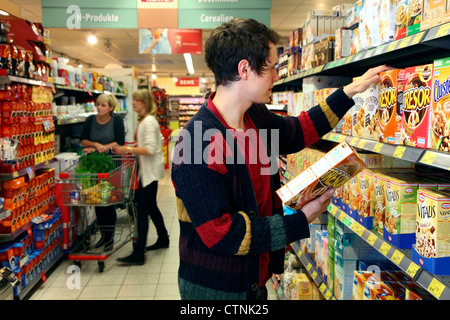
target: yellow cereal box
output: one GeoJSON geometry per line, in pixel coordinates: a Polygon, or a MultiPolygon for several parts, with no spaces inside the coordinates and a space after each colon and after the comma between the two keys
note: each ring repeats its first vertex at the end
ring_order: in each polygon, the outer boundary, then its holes
{"type": "Polygon", "coordinates": [[[385,216],[386,192],[386,182],[389,177],[382,173],[375,173],[373,177],[373,196],[374,194],[373,201],[373,230],[377,233],[382,236],[384,227],[385,216]]]}
{"type": "Polygon", "coordinates": [[[344,141],[331,150],[293,179],[276,191],[278,195],[284,204],[296,210],[300,209],[303,205],[321,195],[328,190],[332,188],[337,189],[366,167],[354,149],[348,143],[344,141]]]}
{"type": "Polygon", "coordinates": [[[398,100],[398,95],[402,93],[404,89],[405,71],[404,69],[396,69],[380,73],[380,80],[378,94],[378,126],[380,133],[379,140],[385,143],[394,144],[402,144],[402,138],[401,133],[402,129],[401,120],[401,109],[402,99],[398,100]]]}
{"type": "Polygon", "coordinates": [[[426,190],[418,190],[417,212],[416,235],[415,248],[420,255],[427,258],[442,257],[446,257],[450,256],[450,194],[444,191],[426,190]]]}
{"type": "Polygon", "coordinates": [[[313,300],[313,286],[311,282],[308,278],[304,273],[296,273],[295,275],[295,279],[296,291],[293,298],[295,300],[313,300]]]}
{"type": "Polygon", "coordinates": [[[431,134],[432,144],[431,148],[443,151],[450,151],[450,104],[450,58],[435,60],[433,66],[434,70],[433,75],[433,85],[432,89],[433,95],[432,102],[431,125],[431,134]]]}

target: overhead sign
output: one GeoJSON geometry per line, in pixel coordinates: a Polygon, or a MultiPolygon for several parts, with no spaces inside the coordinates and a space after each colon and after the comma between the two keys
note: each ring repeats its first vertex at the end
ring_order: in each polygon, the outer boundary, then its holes
{"type": "Polygon", "coordinates": [[[113,0],[105,1],[79,0],[75,5],[73,0],[42,0],[41,4],[42,10],[42,23],[44,27],[49,28],[53,27],[56,28],[81,29],[88,28],[120,28],[133,29],[137,28],[137,4],[136,0],[113,0]]]}
{"type": "Polygon", "coordinates": [[[244,9],[270,9],[272,6],[272,0],[178,0],[178,8],[181,9],[244,9]]]}
{"type": "Polygon", "coordinates": [[[177,82],[174,84],[178,87],[188,87],[199,86],[199,78],[178,78],[177,82]]]}
{"type": "Polygon", "coordinates": [[[185,53],[198,54],[202,54],[202,29],[172,29],[150,28],[148,29],[139,29],[139,36],[140,43],[139,48],[139,53],[144,54],[181,54],[185,53]]]}
{"type": "Polygon", "coordinates": [[[179,12],[178,17],[178,28],[190,28],[211,29],[234,18],[252,18],[270,27],[270,9],[190,9],[179,12]]]}

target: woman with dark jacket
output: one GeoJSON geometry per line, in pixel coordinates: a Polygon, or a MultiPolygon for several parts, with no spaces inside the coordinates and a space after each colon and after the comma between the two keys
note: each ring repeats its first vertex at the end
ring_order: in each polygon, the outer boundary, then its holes
{"type": "MultiPolygon", "coordinates": [[[[83,126],[81,137],[81,145],[84,146],[83,153],[99,152],[100,153],[108,152],[114,146],[125,144],[125,132],[123,118],[113,112],[118,103],[115,97],[110,94],[102,94],[96,99],[97,114],[89,116],[83,126]]],[[[101,238],[95,246],[97,248],[104,246],[104,251],[109,251],[113,249],[115,225],[117,218],[115,205],[110,206],[96,206],[95,209],[97,221],[101,234],[101,238]]]]}

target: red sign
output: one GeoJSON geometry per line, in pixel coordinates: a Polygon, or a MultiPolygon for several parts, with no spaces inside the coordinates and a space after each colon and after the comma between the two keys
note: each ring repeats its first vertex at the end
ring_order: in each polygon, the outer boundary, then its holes
{"type": "Polygon", "coordinates": [[[144,54],[150,53],[151,54],[181,54],[185,53],[196,54],[202,54],[202,29],[177,29],[157,28],[139,29],[140,41],[140,46],[139,53],[144,54]]]}
{"type": "Polygon", "coordinates": [[[186,87],[199,86],[199,78],[178,78],[178,80],[175,85],[179,87],[186,87]]]}

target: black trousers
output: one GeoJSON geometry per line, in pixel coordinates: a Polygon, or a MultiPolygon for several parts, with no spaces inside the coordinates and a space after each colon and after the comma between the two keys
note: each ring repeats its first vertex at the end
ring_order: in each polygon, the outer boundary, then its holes
{"type": "Polygon", "coordinates": [[[143,188],[140,180],[139,182],[139,186],[135,193],[135,197],[137,204],[137,232],[138,238],[134,248],[137,253],[144,253],[146,245],[149,226],[149,215],[155,226],[158,237],[167,237],[168,235],[161,212],[160,211],[157,204],[157,197],[158,181],[155,181],[143,188]]]}
{"type": "Polygon", "coordinates": [[[106,237],[107,240],[111,240],[114,234],[117,217],[116,208],[113,204],[112,206],[108,206],[104,207],[98,206],[95,207],[95,211],[97,220],[97,224],[100,230],[103,237],[106,237]]]}

